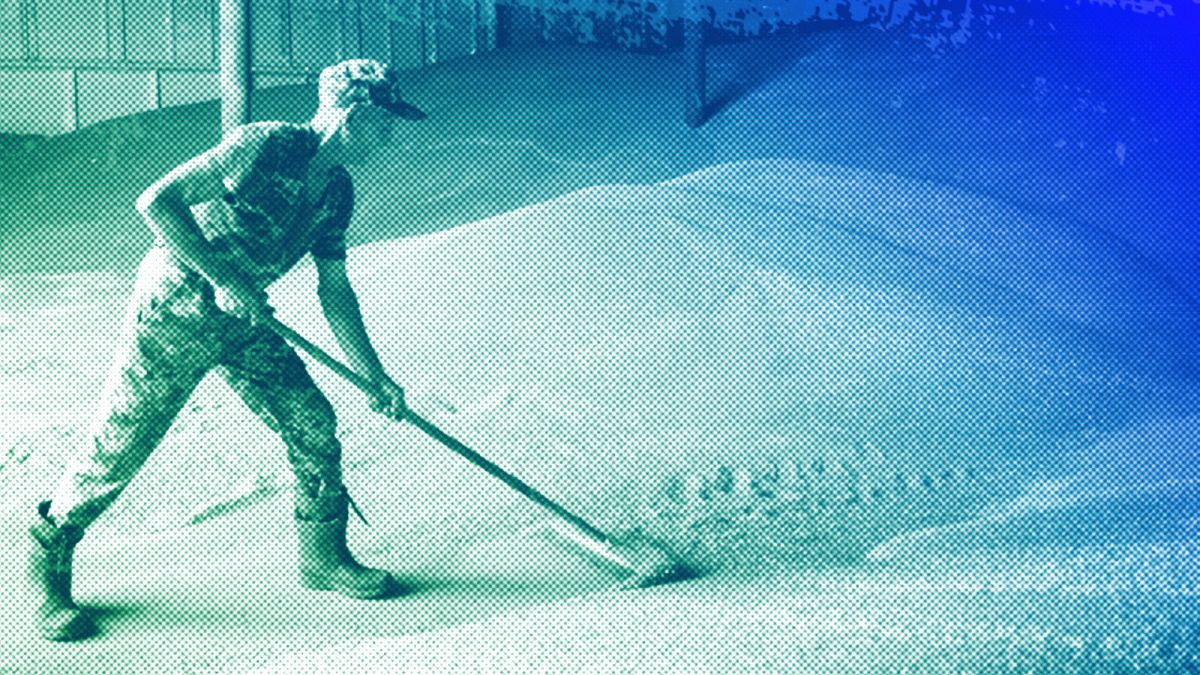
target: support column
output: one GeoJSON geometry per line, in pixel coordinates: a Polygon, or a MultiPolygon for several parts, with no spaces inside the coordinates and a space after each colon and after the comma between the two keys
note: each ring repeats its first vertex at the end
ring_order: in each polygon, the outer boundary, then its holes
{"type": "Polygon", "coordinates": [[[71,84],[71,108],[69,112],[68,129],[73,132],[79,130],[81,126],[80,121],[80,112],[81,104],[80,100],[79,73],[79,68],[72,68],[70,72],[71,84]]]}
{"type": "Polygon", "coordinates": [[[705,47],[708,19],[706,15],[707,9],[700,4],[702,0],[686,0],[684,12],[684,59],[685,63],[684,92],[684,111],[685,121],[689,127],[696,128],[702,126],[706,120],[707,113],[706,88],[706,60],[705,47]]]}
{"type": "Polygon", "coordinates": [[[20,46],[20,58],[27,61],[34,61],[40,58],[38,46],[37,6],[33,0],[18,0],[17,5],[21,45],[20,46]]]}
{"type": "Polygon", "coordinates": [[[251,120],[251,97],[252,87],[250,41],[250,10],[251,0],[220,0],[219,9],[220,38],[219,55],[219,82],[221,97],[221,113],[222,131],[226,132],[239,125],[247,123],[251,120]]]}

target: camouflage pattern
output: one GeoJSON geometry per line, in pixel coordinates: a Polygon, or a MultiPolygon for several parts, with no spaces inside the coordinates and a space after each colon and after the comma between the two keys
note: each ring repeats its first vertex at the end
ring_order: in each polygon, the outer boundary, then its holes
{"type": "Polygon", "coordinates": [[[194,208],[196,220],[205,236],[218,252],[264,287],[281,276],[309,251],[316,257],[334,259],[346,257],[345,234],[351,216],[354,197],[351,179],[344,167],[334,167],[326,177],[326,187],[315,205],[307,203],[302,194],[309,161],[316,152],[319,139],[313,130],[304,126],[275,122],[264,122],[237,127],[217,146],[202,155],[199,160],[222,175],[226,191],[221,199],[201,204],[194,208]]]}
{"type": "MultiPolygon", "coordinates": [[[[70,464],[53,497],[51,513],[57,523],[87,527],[113,502],[154,450],[199,382],[211,370],[216,370],[261,420],[282,437],[298,482],[297,506],[304,505],[304,517],[321,520],[340,504],[342,481],[334,411],[292,348],[274,332],[223,312],[215,304],[213,287],[197,273],[179,263],[165,246],[157,245],[143,259],[119,344],[85,448],[70,464]]],[[[293,125],[259,124],[237,129],[203,158],[222,170],[228,192],[224,199],[195,208],[198,223],[210,242],[264,286],[288,270],[306,253],[333,259],[345,255],[344,235],[354,197],[344,168],[333,170],[319,203],[306,207],[301,192],[306,166],[316,148],[311,130],[293,125]]]]}

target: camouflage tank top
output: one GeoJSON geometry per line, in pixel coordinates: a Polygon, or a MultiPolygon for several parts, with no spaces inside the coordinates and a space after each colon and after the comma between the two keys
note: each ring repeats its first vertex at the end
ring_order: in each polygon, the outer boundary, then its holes
{"type": "Polygon", "coordinates": [[[315,156],[320,140],[316,132],[305,126],[279,122],[262,122],[240,126],[230,131],[219,144],[200,157],[222,177],[225,190],[222,198],[193,206],[193,212],[201,231],[217,252],[263,287],[278,279],[310,251],[316,258],[339,259],[346,256],[345,238],[354,202],[352,179],[344,167],[336,166],[329,171],[324,188],[316,201],[310,203],[304,196],[305,178],[310,161],[315,156]]]}

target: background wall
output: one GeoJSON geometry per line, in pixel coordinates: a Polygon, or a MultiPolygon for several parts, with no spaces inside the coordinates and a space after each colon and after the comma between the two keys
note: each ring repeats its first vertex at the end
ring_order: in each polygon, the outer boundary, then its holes
{"type": "MultiPolygon", "coordinates": [[[[0,4],[0,133],[53,135],[68,132],[88,124],[149,109],[217,98],[217,0],[8,0],[0,4]]],[[[344,58],[369,57],[387,61],[401,68],[414,68],[495,48],[495,7],[491,0],[254,0],[252,6],[253,35],[252,54],[256,88],[313,80],[321,68],[344,58]]]]}
{"type": "MultiPolygon", "coordinates": [[[[938,0],[771,0],[767,2],[748,0],[722,0],[703,2],[695,0],[501,0],[501,38],[519,42],[532,40],[567,41],[617,46],[629,49],[654,51],[672,48],[681,42],[683,17],[690,16],[706,20],[712,28],[711,37],[722,39],[762,36],[811,21],[831,21],[873,24],[882,27],[892,27],[909,20],[920,19],[924,13],[941,13],[944,9],[955,15],[970,11],[971,2],[938,0]]],[[[1001,2],[987,4],[992,9],[1008,6],[1001,2]]]]}
{"type": "Polygon", "coordinates": [[[985,34],[996,19],[1019,16],[1051,32],[1088,14],[1088,23],[1129,20],[1131,14],[1165,18],[1188,12],[1190,6],[1200,5],[1198,0],[1093,0],[498,0],[501,44],[546,41],[562,41],[612,46],[638,51],[657,51],[675,48],[682,42],[682,25],[684,16],[698,17],[709,22],[711,39],[723,40],[762,36],[813,22],[860,23],[883,29],[901,28],[934,48],[964,44],[971,33],[985,34]],[[1086,10],[1097,10],[1109,16],[1102,16],[1086,10]]]}
{"type": "MultiPolygon", "coordinates": [[[[1111,14],[1173,16],[1178,5],[1158,0],[858,0],[252,0],[253,60],[257,88],[311,81],[323,66],[341,59],[362,56],[376,58],[407,69],[462,57],[501,46],[564,42],[650,52],[671,50],[681,43],[684,16],[701,17],[711,26],[710,39],[721,40],[757,37],[812,22],[860,23],[884,29],[900,28],[937,50],[962,45],[972,33],[986,34],[995,17],[1018,14],[1053,29],[1084,8],[1111,9],[1111,14]]],[[[217,98],[217,0],[3,0],[0,4],[0,133],[53,135],[68,132],[88,124],[149,109],[217,98]]]]}

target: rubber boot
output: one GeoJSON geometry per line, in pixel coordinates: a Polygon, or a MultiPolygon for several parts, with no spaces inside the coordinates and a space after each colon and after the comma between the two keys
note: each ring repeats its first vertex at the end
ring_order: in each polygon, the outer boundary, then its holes
{"type": "Polygon", "coordinates": [[[296,527],[299,540],[301,585],[307,588],[319,590],[331,590],[352,598],[363,599],[374,599],[386,597],[396,592],[397,582],[388,572],[363,566],[356,561],[347,547],[346,539],[349,496],[342,489],[332,495],[321,495],[321,499],[310,498],[301,491],[297,493],[296,527]],[[325,520],[312,520],[304,515],[313,513],[313,507],[320,502],[325,502],[325,510],[332,510],[332,518],[325,520]]]}
{"type": "Polygon", "coordinates": [[[33,541],[30,545],[28,570],[30,582],[39,604],[36,615],[39,634],[46,639],[56,641],[72,641],[92,636],[96,631],[95,623],[73,601],[71,595],[73,552],[84,531],[75,525],[57,526],[49,516],[50,502],[43,502],[38,507],[38,519],[29,529],[33,541]]]}

